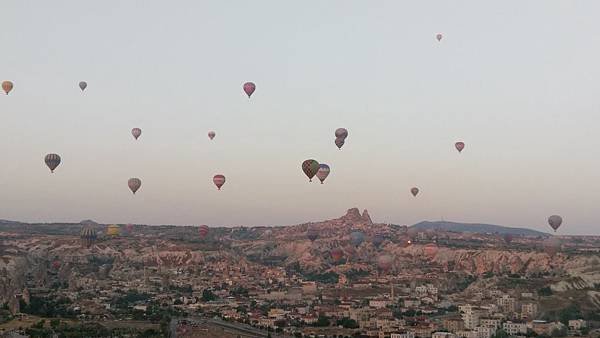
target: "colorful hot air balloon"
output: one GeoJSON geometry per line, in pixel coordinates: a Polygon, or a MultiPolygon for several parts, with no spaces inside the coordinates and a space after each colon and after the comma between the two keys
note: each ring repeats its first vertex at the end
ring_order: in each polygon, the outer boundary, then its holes
{"type": "Polygon", "coordinates": [[[561,243],[560,239],[559,239],[555,237],[551,237],[543,241],[542,245],[545,252],[551,257],[557,254],[561,249],[562,244],[561,243]]]}
{"type": "Polygon", "coordinates": [[[379,268],[380,269],[384,272],[387,272],[392,266],[393,262],[393,258],[391,255],[387,254],[382,254],[377,257],[377,264],[379,268]]]}
{"type": "Polygon", "coordinates": [[[347,129],[343,128],[337,128],[335,132],[335,136],[336,138],[340,138],[344,140],[347,138],[348,134],[348,133],[347,129]]]}
{"type": "Polygon", "coordinates": [[[414,187],[412,188],[411,189],[411,194],[416,197],[419,192],[419,189],[415,187],[414,187]]]}
{"type": "Polygon", "coordinates": [[[128,181],[128,186],[133,193],[134,194],[136,193],[141,186],[141,180],[138,178],[130,178],[128,181]]]}
{"type": "Polygon", "coordinates": [[[307,159],[309,160],[305,160],[302,164],[302,169],[305,174],[309,179],[309,182],[312,182],[312,178],[315,176],[319,169],[319,164],[316,160],[312,159],[307,159]]]}
{"type": "Polygon", "coordinates": [[[201,225],[199,228],[199,234],[201,239],[202,239],[206,238],[209,232],[209,227],[206,225],[201,225]]]}
{"type": "Polygon", "coordinates": [[[554,231],[555,232],[561,225],[563,221],[562,217],[558,215],[553,215],[548,218],[548,223],[554,231]]]}
{"type": "Polygon", "coordinates": [[[321,164],[320,163],[319,168],[316,174],[317,177],[320,181],[322,185],[324,181],[328,176],[330,172],[330,167],[326,164],[321,164]]]}
{"type": "Polygon", "coordinates": [[[315,229],[308,229],[307,232],[307,238],[312,242],[314,242],[319,236],[319,234],[317,230],[315,229]]]}
{"type": "Polygon", "coordinates": [[[443,37],[443,35],[439,33],[436,35],[436,39],[439,41],[441,41],[441,40],[443,37]]]}
{"type": "Polygon", "coordinates": [[[424,253],[429,259],[433,259],[435,257],[437,253],[439,248],[438,248],[437,244],[433,243],[428,243],[430,244],[425,245],[423,249],[424,249],[424,253]]]}
{"type": "Polygon", "coordinates": [[[208,138],[209,136],[210,140],[213,140],[216,135],[217,134],[213,131],[209,131],[208,134],[208,138]]]}
{"type": "Polygon", "coordinates": [[[79,83],[79,87],[83,92],[87,87],[87,82],[83,81],[82,81],[80,82],[79,83]]]}
{"type": "Polygon", "coordinates": [[[139,128],[133,128],[131,131],[131,133],[136,140],[141,136],[142,132],[143,131],[139,128]]]}
{"type": "Polygon", "coordinates": [[[88,248],[92,246],[92,245],[95,241],[97,237],[97,234],[95,229],[93,228],[88,226],[83,228],[80,233],[81,242],[83,247],[88,248]]]}
{"type": "Polygon", "coordinates": [[[351,244],[357,247],[361,245],[364,240],[364,233],[360,231],[352,231],[350,235],[350,240],[351,244]]]}
{"type": "Polygon", "coordinates": [[[457,149],[459,153],[463,150],[465,146],[464,142],[456,142],[455,144],[455,148],[457,149]]]}
{"type": "Polygon", "coordinates": [[[218,190],[221,190],[221,188],[225,183],[226,179],[224,175],[218,174],[213,176],[213,183],[217,186],[218,190]]]}
{"type": "Polygon", "coordinates": [[[336,247],[337,248],[333,248],[330,252],[331,257],[334,262],[341,260],[344,254],[342,250],[340,248],[336,247]]]}
{"type": "Polygon", "coordinates": [[[345,144],[345,140],[342,138],[336,138],[335,140],[335,144],[338,148],[339,149],[341,150],[342,146],[345,144]]]}
{"type": "Polygon", "coordinates": [[[10,81],[3,81],[2,84],[2,88],[6,94],[7,96],[11,90],[12,90],[14,86],[12,82],[10,81]]]}
{"type": "Polygon", "coordinates": [[[243,85],[243,90],[247,95],[249,99],[254,92],[256,88],[256,85],[252,82],[247,82],[243,85]]]}
{"type": "Polygon", "coordinates": [[[105,233],[109,236],[117,237],[120,233],[120,228],[118,225],[112,224],[114,225],[109,225],[107,228],[107,232],[105,233]]]}
{"type": "Polygon", "coordinates": [[[513,235],[509,233],[507,233],[503,235],[503,238],[506,243],[506,244],[510,244],[511,243],[513,239],[513,235]]]}
{"type": "Polygon", "coordinates": [[[61,159],[59,155],[50,153],[52,154],[47,154],[45,157],[45,162],[51,171],[53,173],[57,166],[61,163],[61,159]]]}

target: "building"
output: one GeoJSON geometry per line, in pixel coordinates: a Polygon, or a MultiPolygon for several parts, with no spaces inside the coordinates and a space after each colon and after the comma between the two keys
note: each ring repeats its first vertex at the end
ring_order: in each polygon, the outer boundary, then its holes
{"type": "Polygon", "coordinates": [[[581,319],[576,319],[578,320],[569,320],[568,322],[568,326],[570,330],[580,330],[583,328],[587,327],[587,323],[585,320],[581,319]]]}
{"type": "Polygon", "coordinates": [[[503,296],[497,299],[497,304],[501,309],[502,311],[506,313],[510,313],[515,312],[515,306],[516,300],[508,295],[503,295],[503,296]]]}
{"type": "Polygon", "coordinates": [[[454,333],[444,332],[434,332],[431,337],[434,338],[457,338],[457,335],[453,334],[454,333]]]}
{"type": "Polygon", "coordinates": [[[392,333],[390,334],[390,338],[415,338],[415,333],[411,331],[405,331],[407,332],[399,333],[392,333]]]}
{"type": "Polygon", "coordinates": [[[521,307],[521,318],[525,320],[526,319],[534,319],[538,312],[538,307],[536,303],[523,303],[521,307]]]}
{"type": "Polygon", "coordinates": [[[462,307],[461,312],[462,310],[461,316],[464,322],[464,325],[466,329],[472,330],[476,327],[479,326],[479,322],[480,318],[482,315],[482,310],[479,308],[471,306],[464,306],[466,307],[462,307]]]}
{"type": "Polygon", "coordinates": [[[501,320],[500,319],[492,318],[480,318],[480,326],[489,327],[496,329],[500,328],[501,324],[501,320]]]}
{"type": "Polygon", "coordinates": [[[518,323],[509,321],[503,324],[503,330],[509,335],[516,335],[523,334],[527,333],[527,324],[523,323],[518,323]]]}
{"type": "Polygon", "coordinates": [[[464,324],[463,320],[460,318],[447,318],[442,320],[442,326],[450,332],[457,333],[455,332],[463,331],[465,327],[464,324]]]}
{"type": "Polygon", "coordinates": [[[482,326],[478,326],[473,330],[478,333],[477,334],[478,338],[489,338],[493,336],[496,332],[497,329],[494,327],[482,326]]]}

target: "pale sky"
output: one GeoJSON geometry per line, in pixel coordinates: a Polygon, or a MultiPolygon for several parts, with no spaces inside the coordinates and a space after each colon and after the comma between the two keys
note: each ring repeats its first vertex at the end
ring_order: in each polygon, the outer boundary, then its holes
{"type": "Polygon", "coordinates": [[[0,172],[0,219],[77,222],[89,218],[105,223],[244,225],[285,225],[337,217],[351,207],[367,208],[375,221],[409,225],[422,220],[447,220],[521,226],[547,231],[546,217],[555,213],[564,217],[561,234],[600,234],[600,133],[600,1],[390,1],[312,0],[299,2],[275,0],[249,1],[38,1],[4,0],[0,12],[0,80],[13,80],[15,88],[8,96],[0,95],[0,152],[4,159],[0,172]],[[299,167],[309,157],[330,165],[332,171],[324,185],[309,183],[299,167]],[[50,151],[60,154],[63,162],[52,176],[42,160],[50,151]],[[345,126],[350,134],[341,152],[334,146],[334,129],[345,126]],[[126,186],[129,177],[140,177],[143,186],[134,197],[126,186]],[[258,87],[250,101],[242,91],[242,83],[253,80],[258,87]],[[222,172],[228,180],[220,193],[213,185],[212,175],[222,172]],[[129,132],[135,126],[144,131],[137,143],[129,132]],[[461,139],[467,146],[459,155],[452,145],[461,139]],[[422,190],[416,199],[409,192],[414,185],[422,190]],[[83,94],[76,85],[83,80],[89,85],[83,94]],[[212,143],[205,134],[212,129],[218,134],[212,143]],[[434,38],[438,32],[445,36],[440,43],[434,38]]]}

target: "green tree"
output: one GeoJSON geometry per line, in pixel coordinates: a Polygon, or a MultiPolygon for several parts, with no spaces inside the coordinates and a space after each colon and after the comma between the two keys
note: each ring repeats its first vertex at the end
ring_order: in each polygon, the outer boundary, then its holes
{"type": "Polygon", "coordinates": [[[216,298],[216,297],[212,291],[208,289],[204,289],[202,293],[202,298],[201,296],[202,301],[206,302],[215,300],[216,298]]]}

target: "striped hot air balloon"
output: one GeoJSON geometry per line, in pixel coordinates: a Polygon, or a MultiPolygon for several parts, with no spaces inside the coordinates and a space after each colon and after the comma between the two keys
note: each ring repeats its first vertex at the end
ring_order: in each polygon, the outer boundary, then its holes
{"type": "Polygon", "coordinates": [[[80,233],[81,242],[83,247],[88,248],[92,246],[92,245],[95,241],[97,237],[97,234],[95,229],[93,228],[88,226],[83,228],[80,233]]]}
{"type": "Polygon", "coordinates": [[[213,183],[217,186],[218,190],[221,190],[221,187],[225,184],[226,180],[225,176],[220,174],[216,174],[218,175],[214,175],[213,179],[213,183]]]}
{"type": "Polygon", "coordinates": [[[199,234],[201,239],[205,239],[207,236],[209,232],[209,227],[206,225],[201,225],[199,228],[199,234]]]}
{"type": "Polygon", "coordinates": [[[47,154],[44,159],[46,164],[51,171],[52,174],[54,171],[58,166],[61,162],[61,158],[59,155],[51,153],[52,154],[47,154]]]}
{"type": "Polygon", "coordinates": [[[316,174],[317,177],[320,181],[322,185],[324,181],[328,176],[330,172],[330,167],[326,164],[321,164],[320,163],[319,168],[316,174]]]}

